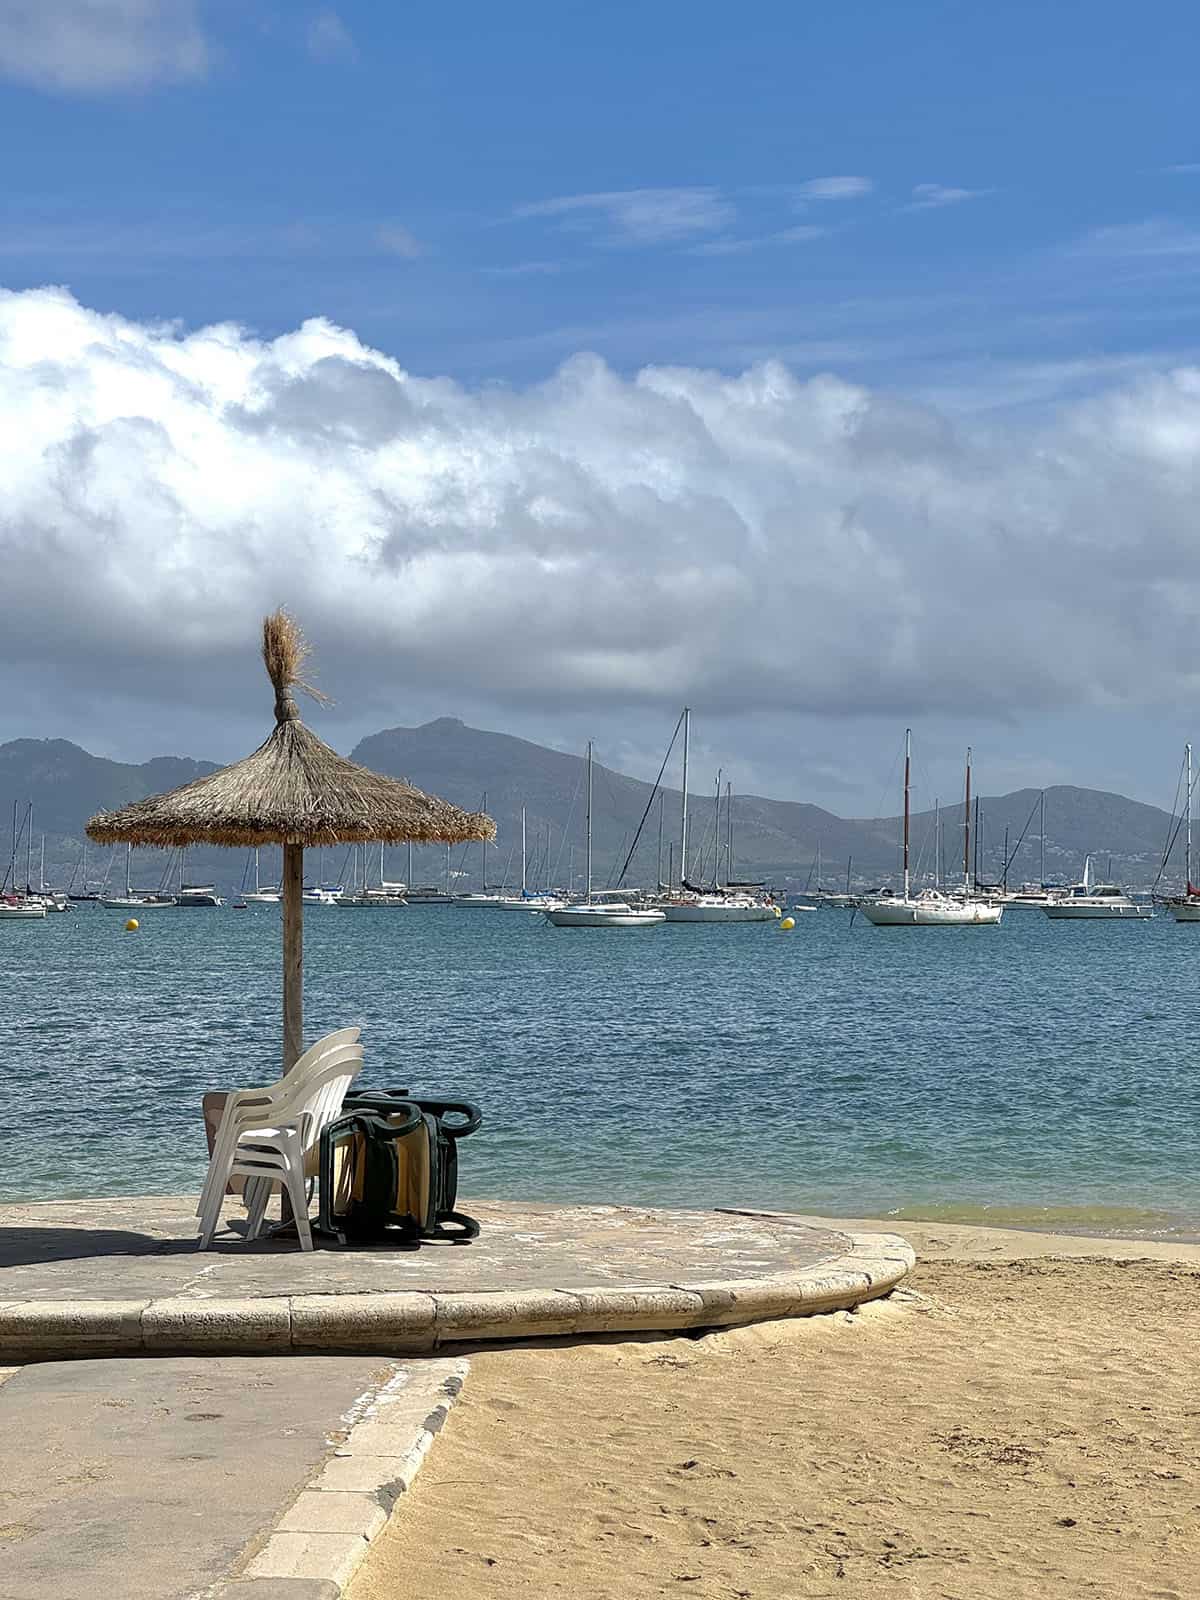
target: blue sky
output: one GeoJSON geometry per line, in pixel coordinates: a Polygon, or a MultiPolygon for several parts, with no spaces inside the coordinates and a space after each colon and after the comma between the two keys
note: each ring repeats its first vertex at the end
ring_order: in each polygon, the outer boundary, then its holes
{"type": "Polygon", "coordinates": [[[151,82],[89,80],[86,62],[59,88],[10,81],[0,104],[0,134],[7,157],[0,267],[10,287],[66,281],[86,303],[139,318],[235,319],[270,335],[317,313],[344,323],[414,368],[473,380],[534,378],[582,347],[628,369],[650,361],[736,367],[772,354],[795,366],[916,388],[963,407],[1040,403],[1200,343],[1194,278],[1200,259],[1200,138],[1193,109],[1197,14],[1186,4],[958,4],[550,5],[419,7],[344,2],[335,10],[251,1],[194,8],[204,59],[146,66],[151,82]]]}
{"type": "Polygon", "coordinates": [[[1194,702],[1200,472],[1200,134],[1194,107],[1198,14],[1185,4],[623,5],[402,6],[346,0],[334,7],[228,0],[9,0],[0,7],[0,286],[0,411],[10,419],[0,531],[20,626],[0,646],[0,681],[13,687],[0,733],[62,733],[135,759],[167,747],[232,756],[252,726],[224,664],[263,607],[288,598],[308,621],[339,699],[333,737],[449,713],[574,747],[596,733],[611,760],[653,771],[660,735],[687,697],[738,784],[868,813],[904,723],[915,724],[932,785],[954,792],[961,746],[973,741],[992,789],[1071,779],[1156,798],[1171,782],[1194,702]]]}

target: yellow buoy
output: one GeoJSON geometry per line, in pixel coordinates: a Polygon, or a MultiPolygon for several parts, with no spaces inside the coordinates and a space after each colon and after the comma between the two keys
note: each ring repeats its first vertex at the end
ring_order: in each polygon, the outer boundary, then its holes
{"type": "Polygon", "coordinates": [[[129,918],[125,924],[125,931],[138,931],[140,926],[139,922],[133,918],[129,918]]]}
{"type": "Polygon", "coordinates": [[[795,928],[795,921],[793,917],[789,916],[783,918],[779,924],[781,930],[789,931],[795,928]]]}

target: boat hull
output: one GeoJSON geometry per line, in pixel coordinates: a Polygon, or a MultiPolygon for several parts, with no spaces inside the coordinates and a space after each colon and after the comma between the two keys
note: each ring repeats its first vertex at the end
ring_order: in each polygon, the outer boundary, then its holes
{"type": "Polygon", "coordinates": [[[638,927],[661,926],[667,920],[663,911],[659,909],[623,909],[619,911],[593,906],[574,906],[545,911],[543,914],[552,925],[565,928],[638,927]]]}
{"type": "Polygon", "coordinates": [[[876,926],[990,926],[1000,923],[1003,906],[975,902],[955,904],[951,902],[927,903],[897,899],[861,903],[859,908],[864,916],[876,926]]]}
{"type": "Polygon", "coordinates": [[[1172,911],[1174,918],[1177,922],[1200,922],[1200,901],[1189,901],[1184,903],[1173,906],[1172,911]]]}
{"type": "Polygon", "coordinates": [[[681,902],[664,904],[661,908],[667,921],[673,923],[742,923],[774,921],[778,912],[773,906],[756,904],[740,905],[701,904],[681,902]]]}
{"type": "Polygon", "coordinates": [[[1053,920],[1146,920],[1154,916],[1151,909],[1137,904],[1102,906],[1091,906],[1067,903],[1043,906],[1044,915],[1053,920]]]}
{"type": "Polygon", "coordinates": [[[0,904],[0,920],[23,920],[28,921],[44,919],[47,910],[41,905],[24,905],[0,904]]]}

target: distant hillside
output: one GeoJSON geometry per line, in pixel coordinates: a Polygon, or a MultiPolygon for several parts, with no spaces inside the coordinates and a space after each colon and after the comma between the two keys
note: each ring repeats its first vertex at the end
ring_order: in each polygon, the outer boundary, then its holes
{"type": "MultiPolygon", "coordinates": [[[[418,727],[389,729],[364,739],[353,752],[355,760],[475,810],[485,793],[499,835],[486,854],[489,883],[518,879],[520,808],[525,804],[532,879],[565,883],[571,868],[583,872],[584,759],[501,733],[472,729],[454,718],[441,718],[418,727]]],[[[32,798],[35,874],[40,835],[46,833],[47,880],[64,885],[81,860],[84,821],[93,813],[186,782],[213,769],[213,764],[169,755],[135,766],[98,758],[66,741],[20,739],[0,746],[0,827],[6,831],[15,799],[19,825],[32,798]]],[[[814,880],[818,850],[826,886],[841,882],[851,857],[855,884],[872,885],[895,875],[899,866],[900,819],[845,819],[806,803],[735,795],[735,875],[797,887],[814,880]]],[[[1047,791],[1047,876],[1066,882],[1078,876],[1085,852],[1093,852],[1102,873],[1111,854],[1113,875],[1137,887],[1152,882],[1171,823],[1165,812],[1117,795],[1060,785],[1047,791]]],[[[594,790],[594,843],[597,884],[614,882],[651,797],[651,785],[596,764],[594,790]]],[[[1037,803],[1037,790],[982,798],[984,875],[999,874],[1006,826],[1013,847],[1037,803]]],[[[702,879],[712,871],[713,803],[711,792],[691,795],[690,876],[702,879]]],[[[238,887],[247,854],[213,850],[188,853],[189,877],[212,877],[227,890],[238,887]]],[[[628,877],[631,883],[653,883],[657,870],[659,802],[655,802],[628,877]]],[[[951,874],[961,870],[962,805],[943,810],[943,859],[951,874]]],[[[912,820],[914,867],[932,867],[933,814],[921,813],[912,820]]],[[[667,789],[662,802],[665,862],[678,850],[680,794],[667,789]]],[[[134,880],[142,887],[155,886],[166,862],[161,852],[135,852],[134,880]]],[[[1036,816],[1010,876],[1019,881],[1038,874],[1036,816]]],[[[445,851],[426,847],[414,850],[414,877],[441,881],[445,851]]],[[[481,849],[454,850],[452,864],[467,887],[480,881],[481,849]]],[[[123,866],[110,852],[91,847],[88,874],[94,880],[112,863],[113,883],[123,879],[123,866]]],[[[344,874],[343,852],[329,851],[325,863],[328,879],[344,874]]],[[[407,870],[403,851],[391,852],[388,871],[396,876],[407,870]]],[[[263,852],[263,873],[268,879],[278,871],[274,851],[263,852]]],[[[22,841],[17,880],[24,882],[26,855],[22,841]]],[[[0,856],[7,867],[12,846],[5,841],[0,856]]]]}
{"type": "MultiPolygon", "coordinates": [[[[526,805],[530,850],[550,824],[552,866],[570,816],[570,843],[581,843],[584,759],[507,735],[473,729],[450,717],[412,728],[397,727],[363,739],[353,753],[354,759],[381,772],[405,778],[464,807],[477,807],[486,788],[488,812],[497,820],[498,839],[489,853],[489,878],[500,879],[519,834],[520,807],[526,805]]],[[[735,874],[804,884],[820,852],[826,884],[839,882],[853,857],[853,878],[862,884],[877,881],[899,870],[900,818],[844,819],[811,804],[735,794],[735,874]]],[[[1059,785],[1047,791],[1047,876],[1068,879],[1079,876],[1085,853],[1093,852],[1102,871],[1111,853],[1114,873],[1140,884],[1153,879],[1169,829],[1168,813],[1117,795],[1059,785]]],[[[607,881],[614,864],[624,859],[651,794],[651,786],[596,764],[593,836],[599,881],[607,881]]],[[[981,875],[1000,872],[1006,826],[1013,848],[1037,801],[1037,790],[980,799],[984,845],[981,875]]],[[[712,870],[712,793],[691,794],[690,860],[712,870]]],[[[657,867],[657,800],[630,873],[630,882],[653,882],[657,867]]],[[[961,871],[962,804],[942,810],[943,854],[948,870],[961,871]]],[[[932,866],[933,813],[913,816],[913,863],[932,866]]],[[[1035,878],[1039,869],[1036,816],[1010,877],[1035,878]]],[[[666,840],[678,843],[681,795],[668,788],[663,801],[666,840]]],[[[478,874],[478,850],[466,862],[478,874]]]]}
{"type": "MultiPolygon", "coordinates": [[[[139,765],[125,764],[94,756],[69,741],[21,739],[0,745],[0,849],[0,874],[9,867],[12,850],[11,828],[14,802],[18,830],[24,830],[19,851],[17,882],[25,882],[27,860],[25,816],[28,803],[33,803],[33,858],[35,876],[42,834],[46,836],[47,881],[64,885],[82,854],[84,824],[93,813],[181,785],[216,769],[214,764],[176,756],[161,756],[139,765]]],[[[208,870],[208,863],[228,871],[227,855],[215,852],[197,852],[197,871],[208,870]]],[[[98,874],[111,853],[92,846],[89,876],[98,874]]],[[[139,859],[140,883],[147,880],[146,863],[139,859]]],[[[161,869],[158,863],[147,875],[156,883],[161,869]]]]}

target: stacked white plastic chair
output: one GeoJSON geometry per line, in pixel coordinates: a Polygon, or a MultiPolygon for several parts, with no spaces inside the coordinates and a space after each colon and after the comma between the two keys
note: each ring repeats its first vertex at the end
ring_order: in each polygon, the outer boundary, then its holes
{"type": "Polygon", "coordinates": [[[208,1249],[218,1225],[226,1189],[232,1176],[246,1178],[247,1238],[254,1239],[260,1233],[273,1184],[278,1183],[289,1196],[302,1250],[313,1249],[305,1189],[306,1156],[317,1146],[324,1127],[339,1114],[346,1091],[362,1068],[363,1052],[357,1027],[334,1031],[311,1047],[282,1079],[266,1088],[234,1090],[227,1098],[197,1209],[200,1218],[199,1249],[208,1249]]]}

